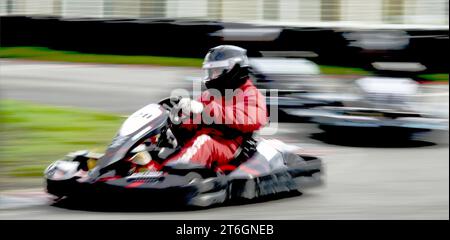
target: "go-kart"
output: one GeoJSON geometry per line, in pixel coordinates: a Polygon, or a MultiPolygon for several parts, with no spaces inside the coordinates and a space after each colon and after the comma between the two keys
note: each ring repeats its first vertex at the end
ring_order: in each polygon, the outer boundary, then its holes
{"type": "MultiPolygon", "coordinates": [[[[320,129],[326,132],[349,137],[349,133],[362,134],[369,138],[374,138],[378,136],[382,139],[394,137],[401,139],[408,139],[415,134],[433,131],[448,130],[448,119],[438,116],[435,114],[420,111],[417,107],[419,100],[415,99],[419,92],[419,86],[415,81],[405,78],[365,77],[357,80],[355,85],[359,93],[355,96],[349,96],[341,97],[342,106],[321,106],[301,111],[297,110],[294,114],[301,116],[309,116],[312,122],[317,123],[320,129]]],[[[319,98],[321,94],[317,94],[314,98],[319,98]]],[[[324,93],[322,97],[330,97],[324,93]]]]}
{"type": "Polygon", "coordinates": [[[128,117],[107,149],[103,154],[86,151],[70,152],[66,157],[51,164],[45,171],[46,186],[47,192],[59,199],[108,199],[108,201],[123,199],[135,199],[141,202],[152,202],[173,203],[190,206],[204,207],[236,199],[250,199],[282,193],[302,191],[307,188],[320,185],[322,181],[322,161],[314,156],[302,155],[295,146],[290,146],[279,141],[262,139],[254,135],[244,136],[245,140],[236,153],[234,159],[228,164],[209,168],[193,164],[163,164],[165,159],[179,150],[183,143],[182,136],[177,136],[175,129],[180,121],[180,110],[176,98],[167,98],[156,104],[149,104],[128,117]]]}

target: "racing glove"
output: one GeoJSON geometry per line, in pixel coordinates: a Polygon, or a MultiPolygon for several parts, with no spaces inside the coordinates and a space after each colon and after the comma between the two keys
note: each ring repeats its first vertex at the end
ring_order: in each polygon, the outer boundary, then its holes
{"type": "Polygon", "coordinates": [[[178,104],[184,114],[189,115],[191,114],[189,113],[197,114],[201,113],[203,111],[204,107],[202,103],[198,101],[190,99],[191,98],[182,98],[179,102],[178,104]]]}

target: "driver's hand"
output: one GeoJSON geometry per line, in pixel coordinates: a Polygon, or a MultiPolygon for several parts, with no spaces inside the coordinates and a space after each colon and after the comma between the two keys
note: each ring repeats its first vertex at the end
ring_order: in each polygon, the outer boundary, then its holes
{"type": "Polygon", "coordinates": [[[202,103],[195,100],[193,100],[189,98],[183,98],[179,101],[178,105],[184,114],[189,115],[190,115],[191,112],[195,114],[198,114],[202,112],[204,107],[202,103]]]}

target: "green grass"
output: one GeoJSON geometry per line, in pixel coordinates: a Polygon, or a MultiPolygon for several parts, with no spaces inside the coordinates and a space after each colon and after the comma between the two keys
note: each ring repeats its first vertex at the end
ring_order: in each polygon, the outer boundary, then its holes
{"type": "Polygon", "coordinates": [[[443,81],[444,82],[448,82],[449,80],[449,74],[447,73],[442,73],[438,74],[427,74],[419,75],[419,77],[425,80],[433,81],[437,81],[439,82],[443,81]]]}
{"type": "Polygon", "coordinates": [[[30,59],[31,60],[56,61],[88,63],[99,63],[122,64],[137,64],[170,66],[199,67],[202,65],[202,59],[194,58],[167,57],[157,56],[135,56],[117,55],[95,54],[90,54],[68,51],[61,51],[40,47],[2,47],[0,50],[0,58],[30,59]]]}
{"type": "Polygon", "coordinates": [[[344,67],[336,66],[320,65],[320,70],[322,74],[337,75],[363,75],[368,76],[366,75],[371,75],[373,74],[369,71],[365,70],[361,68],[344,67]]]}
{"type": "Polygon", "coordinates": [[[60,158],[69,152],[84,149],[99,151],[103,151],[114,135],[124,119],[118,116],[110,114],[100,113],[71,108],[53,107],[25,102],[9,100],[1,100],[0,103],[0,176],[6,176],[29,177],[41,176],[46,166],[55,160],[60,158]]]}

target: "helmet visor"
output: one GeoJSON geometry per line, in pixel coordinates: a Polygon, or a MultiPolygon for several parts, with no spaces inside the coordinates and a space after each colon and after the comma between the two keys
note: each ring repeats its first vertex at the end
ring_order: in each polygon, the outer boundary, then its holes
{"type": "Polygon", "coordinates": [[[219,77],[223,74],[227,72],[232,68],[234,64],[227,60],[223,61],[220,61],[206,62],[203,64],[204,76],[204,80],[207,81],[218,78],[219,77]]]}
{"type": "Polygon", "coordinates": [[[229,70],[225,67],[217,67],[219,68],[204,69],[204,80],[207,81],[218,78],[219,77],[223,74],[227,72],[229,70]]]}

